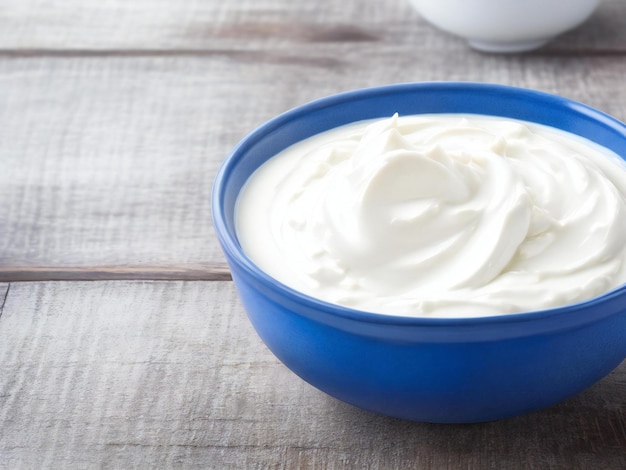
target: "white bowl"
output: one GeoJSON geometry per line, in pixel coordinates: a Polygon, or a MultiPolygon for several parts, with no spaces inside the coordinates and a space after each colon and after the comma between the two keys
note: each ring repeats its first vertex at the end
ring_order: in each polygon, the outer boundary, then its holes
{"type": "Polygon", "coordinates": [[[589,18],[601,0],[410,0],[415,9],[428,21],[442,30],[465,38],[472,48],[490,52],[521,52],[535,49],[542,46],[554,37],[579,25],[589,18]]]}

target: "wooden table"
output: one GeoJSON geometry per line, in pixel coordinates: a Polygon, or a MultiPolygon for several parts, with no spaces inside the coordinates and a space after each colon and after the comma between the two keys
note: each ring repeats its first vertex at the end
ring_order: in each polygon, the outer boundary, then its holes
{"type": "Polygon", "coordinates": [[[504,421],[474,425],[439,425],[414,423],[373,415],[334,400],[301,381],[276,360],[253,332],[234,290],[211,225],[210,190],[217,167],[237,141],[268,118],[310,100],[344,90],[397,82],[436,80],[475,80],[529,87],[568,96],[626,120],[626,2],[606,0],[590,22],[534,53],[510,56],[486,55],[469,50],[462,41],[431,28],[411,9],[407,0],[294,2],[290,0],[115,0],[96,2],[3,0],[0,4],[0,424],[0,468],[223,468],[610,469],[626,469],[626,363],[591,389],[551,409],[504,421]]]}

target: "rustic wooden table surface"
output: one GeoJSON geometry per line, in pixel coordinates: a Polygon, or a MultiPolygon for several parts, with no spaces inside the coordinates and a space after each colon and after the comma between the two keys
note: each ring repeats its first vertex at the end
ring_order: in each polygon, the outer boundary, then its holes
{"type": "Polygon", "coordinates": [[[210,189],[218,165],[240,138],[270,117],[315,98],[350,89],[399,82],[434,80],[474,80],[516,85],[561,94],[626,119],[626,1],[606,0],[588,23],[534,53],[509,56],[486,55],[469,50],[462,41],[431,28],[410,7],[408,0],[323,0],[309,3],[289,0],[141,0],[73,1],[1,0],[0,5],[0,417],[0,468],[221,468],[626,469],[626,363],[591,389],[551,409],[508,420],[476,425],[438,425],[407,422],[370,414],[332,399],[298,379],[277,361],[255,335],[237,298],[211,226],[210,189]]]}

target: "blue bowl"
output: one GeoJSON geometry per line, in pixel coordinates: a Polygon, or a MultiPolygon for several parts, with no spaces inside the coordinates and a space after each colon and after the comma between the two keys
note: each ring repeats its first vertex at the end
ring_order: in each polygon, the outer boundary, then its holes
{"type": "Polygon", "coordinates": [[[264,273],[243,252],[235,233],[234,210],[239,191],[251,173],[272,156],[294,143],[328,129],[364,119],[423,113],[468,113],[510,117],[552,126],[588,138],[626,157],[626,126],[612,117],[577,102],[535,91],[489,84],[443,83],[401,84],[354,91],[332,96],[301,106],[272,119],[242,140],[223,164],[214,183],[212,205],[214,225],[242,303],[256,331],[272,352],[292,371],[317,388],[345,402],[381,414],[424,422],[465,423],[500,419],[548,407],[585,389],[617,367],[626,358],[626,285],[591,300],[569,306],[527,313],[475,318],[415,318],[380,315],[333,305],[297,292],[264,273]]]}

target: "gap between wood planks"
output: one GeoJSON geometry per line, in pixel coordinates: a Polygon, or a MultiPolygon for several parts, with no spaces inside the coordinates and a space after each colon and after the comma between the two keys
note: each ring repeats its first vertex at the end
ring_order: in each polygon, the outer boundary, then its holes
{"type": "Polygon", "coordinates": [[[0,318],[2,317],[4,306],[8,297],[9,291],[11,286],[12,285],[8,284],[6,290],[4,294],[1,298],[0,307],[0,318]]]}
{"type": "MultiPolygon", "coordinates": [[[[0,58],[90,58],[113,57],[197,57],[228,56],[241,59],[254,59],[260,61],[286,62],[297,59],[306,60],[299,55],[289,55],[287,51],[283,54],[275,51],[248,49],[202,49],[198,48],[156,49],[143,48],[131,49],[60,49],[46,48],[28,49],[0,49],[0,58]]],[[[626,48],[617,48],[551,49],[550,47],[530,52],[524,55],[539,57],[621,57],[626,56],[626,48]]]]}
{"type": "Polygon", "coordinates": [[[232,280],[228,267],[222,264],[213,264],[204,266],[99,266],[77,267],[42,267],[0,266],[0,282],[51,281],[91,281],[124,280],[199,281],[228,281],[232,280]]]}

